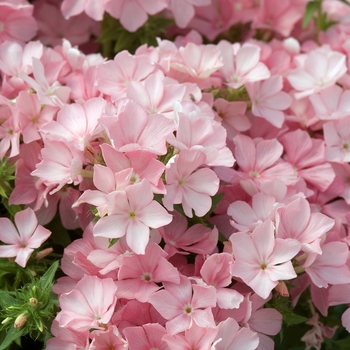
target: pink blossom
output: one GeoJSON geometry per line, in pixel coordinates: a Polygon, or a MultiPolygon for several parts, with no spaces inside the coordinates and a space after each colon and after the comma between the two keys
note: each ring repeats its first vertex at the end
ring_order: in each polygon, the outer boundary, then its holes
{"type": "Polygon", "coordinates": [[[172,264],[168,262],[166,258],[167,254],[155,243],[151,242],[146,248],[144,255],[132,255],[124,257],[121,263],[118,274],[118,280],[116,284],[118,288],[117,295],[119,298],[134,299],[138,300],[142,302],[147,302],[150,295],[160,289],[157,283],[169,282],[176,283],[180,282],[179,272],[177,270],[172,264]]]}
{"type": "Polygon", "coordinates": [[[128,342],[130,349],[146,350],[153,349],[163,350],[167,350],[168,348],[162,337],[168,333],[160,324],[154,323],[148,323],[138,327],[128,327],[123,330],[123,332],[128,342]]]}
{"type": "Polygon", "coordinates": [[[230,240],[232,243],[235,262],[232,268],[232,275],[240,278],[256,292],[260,296],[266,299],[269,295],[272,289],[277,285],[279,280],[288,280],[297,277],[290,260],[300,251],[300,244],[293,240],[287,239],[284,240],[274,237],[274,226],[270,220],[267,220],[254,229],[250,236],[245,233],[235,233],[231,235],[230,240]]]}
{"type": "Polygon", "coordinates": [[[279,139],[284,146],[285,154],[285,158],[294,168],[298,175],[308,183],[314,186],[321,191],[325,191],[333,181],[335,177],[334,172],[330,163],[325,162],[325,144],[323,140],[315,139],[311,138],[307,132],[299,129],[295,130],[295,131],[286,133],[279,139]]]}
{"type": "Polygon", "coordinates": [[[253,115],[264,118],[273,125],[279,128],[282,127],[284,120],[284,114],[282,111],[287,109],[292,104],[292,99],[286,92],[282,91],[283,85],[282,76],[275,75],[261,82],[248,83],[245,85],[252,103],[252,111],[253,115]]]}
{"type": "Polygon", "coordinates": [[[166,0],[109,0],[106,4],[106,11],[113,17],[119,19],[124,28],[131,32],[134,32],[146,22],[148,18],[148,14],[153,15],[158,13],[167,7],[167,3],[166,0]]]}
{"type": "Polygon", "coordinates": [[[318,92],[332,85],[345,74],[347,70],[346,63],[346,56],[338,52],[332,50],[326,45],[318,48],[307,53],[296,57],[298,67],[290,72],[287,77],[288,81],[296,91],[295,96],[297,98],[302,98],[318,92]]]}
{"type": "Polygon", "coordinates": [[[219,180],[217,176],[211,169],[205,168],[198,169],[205,161],[205,155],[201,151],[195,150],[182,150],[175,158],[166,171],[166,194],[164,195],[163,202],[166,208],[171,211],[173,210],[173,204],[181,204],[185,213],[188,217],[193,217],[192,208],[197,216],[204,216],[210,209],[212,202],[211,197],[217,192],[219,184],[219,180]]]}
{"type": "Polygon", "coordinates": [[[28,260],[35,248],[39,248],[44,241],[51,235],[50,231],[39,225],[33,209],[28,208],[15,214],[14,219],[16,226],[7,218],[0,218],[0,240],[7,245],[0,245],[0,257],[15,257],[15,262],[24,268],[28,260]]]}
{"type": "Polygon", "coordinates": [[[218,330],[216,338],[215,345],[213,345],[212,350],[239,350],[244,348],[246,350],[253,350],[258,348],[259,340],[258,335],[253,331],[249,329],[244,327],[240,327],[236,321],[232,318],[228,317],[225,321],[220,322],[218,325],[218,330]]]}
{"type": "Polygon", "coordinates": [[[89,334],[92,339],[92,341],[89,347],[89,350],[109,349],[118,350],[125,350],[128,344],[121,334],[118,329],[115,325],[110,325],[107,330],[95,330],[89,334]]]}
{"type": "Polygon", "coordinates": [[[224,65],[220,70],[226,84],[231,87],[236,89],[244,85],[245,83],[258,81],[266,79],[270,77],[270,73],[266,66],[260,61],[260,48],[256,45],[247,43],[241,46],[239,43],[232,44],[226,41],[222,41],[217,45],[221,51],[224,65]]]}
{"type": "Polygon", "coordinates": [[[106,117],[100,118],[99,122],[103,126],[110,138],[114,148],[120,152],[128,152],[143,149],[158,155],[165,154],[167,150],[166,145],[166,137],[171,134],[175,127],[173,122],[162,115],[158,114],[147,115],[146,111],[136,103],[130,100],[128,100],[125,105],[124,109],[120,112],[117,118],[113,117],[106,117]]]}
{"type": "Polygon", "coordinates": [[[159,230],[165,242],[164,250],[171,256],[178,254],[187,254],[190,252],[198,254],[209,254],[213,252],[217,243],[218,237],[218,231],[215,227],[212,229],[200,224],[196,224],[188,228],[188,223],[185,217],[175,210],[173,213],[173,219],[171,223],[158,229],[159,230]]]}
{"type": "Polygon", "coordinates": [[[338,120],[325,123],[323,126],[325,143],[326,143],[326,152],[325,156],[327,160],[340,163],[350,161],[350,130],[349,125],[350,117],[348,116],[338,120]]]}
{"type": "Polygon", "coordinates": [[[213,328],[205,327],[200,327],[194,322],[189,330],[185,330],[184,335],[180,334],[173,335],[169,334],[164,335],[162,339],[169,345],[169,349],[176,350],[190,350],[194,349],[199,350],[205,350],[209,349],[215,338],[217,333],[217,329],[212,327],[213,328]]]}
{"type": "Polygon", "coordinates": [[[81,14],[82,12],[86,12],[86,14],[92,18],[97,21],[102,21],[106,5],[110,0],[103,0],[99,1],[89,0],[64,0],[61,5],[61,10],[65,18],[69,18],[81,14]]]}
{"type": "Polygon", "coordinates": [[[84,331],[93,328],[100,329],[110,321],[113,314],[117,299],[116,296],[116,292],[117,288],[114,281],[111,278],[101,279],[95,276],[89,276],[85,275],[77,284],[75,288],[70,292],[61,295],[59,299],[61,310],[56,317],[56,319],[59,323],[60,327],[66,327],[66,328],[78,331],[84,331]]]}
{"type": "Polygon", "coordinates": [[[142,182],[129,186],[123,191],[116,191],[109,198],[108,216],[101,218],[94,227],[94,235],[97,236],[112,238],[118,238],[126,235],[126,241],[130,248],[137,254],[145,254],[145,250],[149,240],[149,233],[150,227],[157,228],[170,223],[172,218],[160,204],[153,200],[153,195],[150,184],[145,179],[142,182]]]}
{"type": "Polygon", "coordinates": [[[176,284],[168,282],[163,282],[164,289],[157,292],[150,296],[149,301],[162,316],[169,321],[166,322],[166,328],[169,334],[176,334],[189,329],[195,323],[201,327],[210,327],[214,328],[215,324],[211,310],[211,307],[214,307],[216,303],[215,288],[211,286],[192,285],[188,278],[184,276],[180,276],[180,283],[176,284]]]}
{"type": "Polygon", "coordinates": [[[24,42],[28,41],[34,37],[36,33],[37,29],[37,24],[33,16],[33,5],[26,3],[19,4],[14,4],[9,1],[3,2],[3,0],[0,4],[0,43],[7,40],[11,41],[24,42]]]}

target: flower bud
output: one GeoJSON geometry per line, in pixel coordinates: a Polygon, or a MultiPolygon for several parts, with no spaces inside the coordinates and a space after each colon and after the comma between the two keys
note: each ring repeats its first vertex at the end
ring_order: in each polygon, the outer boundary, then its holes
{"type": "Polygon", "coordinates": [[[47,248],[40,251],[36,254],[36,259],[40,260],[44,258],[49,255],[49,254],[53,252],[53,248],[51,247],[49,248],[47,248]]]}
{"type": "Polygon", "coordinates": [[[35,298],[33,297],[29,299],[29,304],[33,307],[35,308],[38,304],[38,300],[35,298]]]}
{"type": "Polygon", "coordinates": [[[286,282],[281,281],[280,280],[278,284],[275,288],[276,291],[283,297],[287,297],[289,296],[289,292],[287,287],[285,283],[286,282]]]}
{"type": "Polygon", "coordinates": [[[28,319],[28,315],[24,313],[23,313],[18,316],[17,317],[14,323],[14,328],[19,328],[23,326],[24,326],[28,319]]]}

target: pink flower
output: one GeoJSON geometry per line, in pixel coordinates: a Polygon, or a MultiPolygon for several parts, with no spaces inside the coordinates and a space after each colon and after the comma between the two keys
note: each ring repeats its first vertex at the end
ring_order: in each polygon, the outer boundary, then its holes
{"type": "Polygon", "coordinates": [[[274,226],[270,220],[267,220],[254,229],[251,235],[244,233],[235,233],[231,235],[230,240],[232,242],[233,252],[236,259],[231,272],[233,276],[239,277],[248,285],[260,296],[266,299],[269,295],[273,288],[277,285],[279,280],[288,280],[297,277],[290,260],[300,251],[300,244],[293,240],[274,239],[274,226]]]}
{"type": "Polygon", "coordinates": [[[36,33],[37,29],[37,25],[35,20],[33,16],[33,5],[26,3],[18,4],[12,4],[10,0],[5,2],[1,1],[0,4],[0,43],[7,40],[11,41],[24,42],[28,41],[34,37],[36,33]]]}
{"type": "Polygon", "coordinates": [[[205,168],[198,169],[205,161],[205,154],[197,150],[182,150],[175,158],[173,162],[166,171],[166,188],[167,192],[163,198],[163,202],[166,208],[171,211],[173,210],[173,204],[182,204],[184,211],[188,217],[193,217],[192,208],[197,216],[203,216],[208,212],[211,207],[212,201],[210,196],[216,195],[219,185],[219,180],[217,176],[211,169],[205,168]]]}
{"type": "Polygon", "coordinates": [[[83,12],[87,12],[85,13],[92,18],[97,21],[102,21],[104,12],[105,11],[106,3],[111,0],[101,0],[97,1],[93,0],[64,0],[61,5],[61,10],[65,18],[69,18],[77,15],[83,12]]]}
{"type": "Polygon", "coordinates": [[[284,114],[282,111],[290,107],[292,99],[286,92],[282,91],[283,85],[282,76],[275,75],[261,82],[248,83],[245,85],[252,103],[252,111],[253,115],[264,118],[273,125],[279,128],[282,127],[284,120],[284,114]]]}
{"type": "Polygon", "coordinates": [[[148,18],[148,14],[153,15],[158,13],[167,7],[167,3],[166,0],[109,0],[106,4],[106,11],[113,17],[119,19],[124,28],[131,32],[134,32],[146,22],[148,18]]]}
{"type": "Polygon", "coordinates": [[[348,116],[341,119],[334,121],[325,123],[323,126],[325,143],[326,143],[326,160],[341,163],[350,161],[350,117],[348,116]]]}
{"type": "Polygon", "coordinates": [[[84,331],[93,328],[99,329],[110,321],[113,314],[117,299],[116,296],[116,292],[117,288],[114,281],[111,278],[101,279],[95,276],[89,276],[85,275],[77,284],[75,288],[70,292],[60,296],[59,301],[61,309],[56,318],[60,326],[79,331],[84,331]]]}
{"type": "Polygon", "coordinates": [[[144,179],[141,183],[128,186],[124,191],[117,191],[111,194],[109,198],[108,216],[101,218],[94,227],[94,235],[97,236],[112,238],[119,238],[125,235],[127,243],[132,250],[137,254],[145,254],[145,250],[149,240],[149,234],[150,228],[158,228],[171,222],[172,216],[157,202],[153,200],[153,195],[150,184],[144,179]]]}
{"type": "Polygon", "coordinates": [[[346,63],[346,56],[343,54],[332,50],[327,46],[322,46],[305,54],[296,57],[297,61],[299,67],[293,70],[288,74],[287,78],[292,86],[297,91],[294,96],[297,98],[302,98],[318,92],[332,85],[345,74],[347,70],[346,63]]]}
{"type": "Polygon", "coordinates": [[[33,210],[29,208],[15,214],[14,219],[17,229],[11,221],[7,218],[0,218],[0,240],[7,245],[0,245],[0,257],[16,257],[15,262],[24,268],[30,256],[35,248],[39,248],[44,241],[51,235],[50,231],[38,224],[37,219],[33,210]]]}
{"type": "Polygon", "coordinates": [[[220,70],[226,84],[232,88],[236,89],[244,85],[245,83],[263,80],[270,77],[270,73],[267,67],[260,60],[260,48],[256,45],[247,43],[241,46],[239,43],[232,44],[226,41],[221,41],[218,46],[222,53],[223,61],[224,65],[220,70]]]}
{"type": "Polygon", "coordinates": [[[149,299],[149,301],[162,316],[167,319],[166,328],[170,334],[176,334],[188,330],[192,326],[194,322],[201,327],[215,327],[214,319],[211,310],[216,304],[215,288],[211,286],[210,287],[192,284],[188,278],[184,276],[180,276],[181,279],[179,284],[176,284],[168,282],[163,283],[164,289],[153,294],[149,299]]]}

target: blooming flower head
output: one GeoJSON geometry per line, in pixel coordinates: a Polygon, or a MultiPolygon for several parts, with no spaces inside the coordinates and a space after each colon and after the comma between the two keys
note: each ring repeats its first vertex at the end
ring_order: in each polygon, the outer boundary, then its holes
{"type": "Polygon", "coordinates": [[[38,225],[38,221],[34,212],[31,208],[28,208],[15,214],[14,220],[17,227],[7,218],[0,218],[0,240],[7,245],[0,245],[0,257],[15,257],[15,262],[24,268],[30,256],[35,248],[39,248],[42,243],[50,236],[51,232],[42,226],[38,225]]]}

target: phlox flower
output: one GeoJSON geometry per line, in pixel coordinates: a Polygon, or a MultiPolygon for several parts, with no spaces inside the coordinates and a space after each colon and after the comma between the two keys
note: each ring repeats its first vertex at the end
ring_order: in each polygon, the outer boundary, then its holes
{"type": "Polygon", "coordinates": [[[117,288],[114,281],[111,278],[101,279],[95,276],[91,276],[85,275],[77,284],[73,290],[60,296],[59,300],[61,311],[57,314],[56,319],[59,323],[59,326],[78,331],[84,331],[93,328],[100,329],[110,321],[114,311],[117,299],[116,294],[117,288]]]}
{"type": "Polygon", "coordinates": [[[115,325],[111,325],[105,330],[94,330],[90,335],[92,341],[89,347],[89,350],[109,349],[118,350],[126,350],[128,345],[127,341],[123,337],[115,325]]]}
{"type": "Polygon", "coordinates": [[[242,187],[249,186],[250,181],[253,181],[260,189],[261,184],[268,180],[272,180],[277,178],[281,180],[287,185],[293,184],[297,181],[297,177],[292,167],[289,163],[280,161],[283,151],[283,146],[275,139],[256,139],[256,141],[245,135],[240,134],[234,137],[235,150],[234,155],[239,166],[239,171],[229,169],[228,172],[232,173],[232,180],[239,177],[242,187]]]}
{"type": "Polygon", "coordinates": [[[162,339],[163,336],[167,334],[167,332],[164,327],[159,324],[155,323],[147,323],[137,327],[128,327],[124,328],[123,332],[128,342],[130,349],[146,350],[153,349],[163,350],[167,350],[168,348],[166,344],[162,339]]]}
{"type": "Polygon", "coordinates": [[[44,148],[41,151],[42,158],[41,162],[36,165],[36,169],[31,174],[39,178],[48,186],[56,186],[55,191],[60,190],[64,185],[72,183],[76,185],[82,181],[82,177],[80,174],[83,164],[85,160],[83,154],[65,143],[60,141],[51,141],[49,140],[45,142],[44,148]]]}
{"type": "Polygon", "coordinates": [[[87,146],[92,136],[94,131],[98,124],[98,120],[103,114],[105,108],[106,102],[104,99],[97,97],[88,100],[81,104],[77,103],[67,104],[62,107],[58,113],[55,121],[51,121],[49,122],[41,128],[41,132],[44,133],[46,139],[67,142],[81,151],[87,146]]]}
{"type": "Polygon", "coordinates": [[[260,296],[266,299],[272,290],[280,280],[288,280],[297,277],[290,260],[300,251],[300,244],[294,240],[286,239],[285,240],[274,237],[274,226],[270,220],[266,220],[254,229],[251,235],[239,232],[231,235],[229,239],[232,243],[233,252],[235,259],[231,272],[233,276],[239,277],[260,296]]]}
{"type": "Polygon", "coordinates": [[[43,53],[43,45],[38,41],[30,42],[23,46],[20,43],[12,41],[6,41],[0,44],[0,69],[3,73],[2,90],[2,95],[11,98],[16,97],[21,90],[25,90],[27,88],[27,84],[19,77],[19,73],[23,71],[27,74],[32,74],[32,57],[40,59],[43,53]]]}
{"type": "Polygon", "coordinates": [[[215,322],[211,310],[216,304],[215,288],[212,286],[205,286],[194,284],[192,285],[190,281],[187,277],[180,275],[180,284],[176,284],[168,282],[163,283],[164,289],[155,293],[150,296],[149,301],[162,316],[167,319],[166,326],[168,333],[173,335],[188,330],[195,323],[199,326],[204,328],[208,327],[215,328],[215,322]]]}
{"type": "Polygon", "coordinates": [[[70,18],[70,17],[78,15],[84,12],[90,17],[97,21],[102,21],[106,5],[110,0],[102,0],[98,1],[92,0],[64,0],[61,4],[61,10],[63,14],[66,19],[70,18]]]}
{"type": "Polygon", "coordinates": [[[172,68],[188,74],[192,77],[203,79],[209,78],[211,74],[220,69],[223,65],[221,54],[220,50],[214,45],[197,45],[193,43],[189,43],[184,47],[180,47],[179,50],[180,59],[178,61],[176,60],[171,63],[172,68]]]}
{"type": "Polygon", "coordinates": [[[264,118],[273,125],[279,128],[282,127],[284,120],[284,114],[282,111],[290,107],[293,99],[286,92],[282,91],[283,85],[282,76],[275,75],[261,82],[248,83],[245,85],[250,98],[252,102],[252,111],[253,115],[264,118]]]}
{"type": "Polygon", "coordinates": [[[131,32],[134,32],[146,22],[148,18],[148,14],[154,15],[166,8],[168,4],[166,0],[109,0],[106,4],[106,11],[113,17],[119,19],[124,28],[131,32]]]}
{"type": "Polygon", "coordinates": [[[239,43],[232,44],[226,41],[220,41],[217,47],[221,50],[223,63],[224,64],[220,71],[224,79],[225,84],[235,89],[237,89],[247,83],[266,79],[270,77],[270,73],[266,65],[260,62],[260,48],[256,45],[247,43],[241,46],[239,43]]]}
{"type": "Polygon", "coordinates": [[[271,30],[275,31],[279,33],[285,37],[288,37],[293,29],[294,25],[302,18],[304,8],[299,5],[299,9],[292,0],[280,0],[276,2],[275,0],[265,0],[261,5],[256,17],[254,19],[252,24],[254,28],[267,28],[271,30]]]}
{"type": "Polygon", "coordinates": [[[170,0],[168,7],[172,12],[175,19],[176,24],[181,28],[185,28],[191,20],[195,15],[195,6],[205,6],[210,5],[212,0],[170,0]]]}
{"type": "Polygon", "coordinates": [[[15,4],[10,1],[2,1],[0,4],[0,43],[7,40],[11,41],[24,42],[28,41],[34,37],[37,31],[37,24],[33,16],[33,5],[26,3],[21,3],[15,4]]]}
{"type": "Polygon", "coordinates": [[[336,162],[341,163],[350,161],[350,115],[341,119],[335,120],[336,121],[327,122],[323,125],[324,137],[326,145],[326,152],[325,156],[328,161],[336,162]]]}
{"type": "Polygon", "coordinates": [[[8,257],[10,258],[15,257],[15,262],[24,268],[28,260],[35,248],[39,248],[44,241],[51,235],[51,232],[39,224],[33,209],[28,208],[15,214],[14,219],[16,226],[7,218],[0,218],[0,240],[7,245],[0,245],[0,258],[8,257]]]}
{"type": "Polygon", "coordinates": [[[171,223],[158,229],[165,242],[164,250],[171,256],[178,254],[187,254],[190,252],[198,254],[209,254],[213,252],[217,243],[218,237],[218,229],[214,227],[213,229],[200,224],[196,224],[188,228],[188,223],[186,218],[178,212],[174,210],[173,215],[173,219],[171,223]]]}
{"type": "Polygon", "coordinates": [[[140,55],[134,56],[126,51],[122,51],[115,56],[114,59],[104,63],[99,66],[97,76],[97,86],[100,91],[107,95],[111,96],[112,101],[116,102],[121,98],[126,96],[126,91],[128,83],[132,81],[142,81],[147,78],[147,76],[154,72],[155,67],[148,55],[140,55]]]}
{"type": "Polygon", "coordinates": [[[284,158],[293,166],[298,175],[308,183],[314,186],[321,191],[325,191],[333,181],[335,177],[331,164],[325,161],[325,144],[323,140],[311,138],[307,132],[300,129],[284,134],[279,140],[284,147],[285,154],[284,158]]]}
{"type": "Polygon", "coordinates": [[[301,250],[308,252],[312,252],[320,255],[322,252],[320,245],[321,236],[330,230],[334,225],[334,220],[323,214],[319,213],[311,213],[309,202],[304,198],[298,197],[284,207],[280,207],[277,211],[276,220],[276,236],[279,238],[288,239],[295,239],[301,243],[301,250]]]}
{"type": "Polygon", "coordinates": [[[125,235],[128,246],[137,254],[145,254],[145,250],[149,240],[149,234],[150,228],[158,228],[171,222],[172,216],[157,202],[153,200],[153,193],[150,185],[145,179],[139,183],[129,186],[123,191],[115,191],[108,199],[108,215],[101,218],[96,224],[94,228],[94,235],[97,236],[112,238],[119,238],[125,235]]]}
{"type": "Polygon", "coordinates": [[[350,114],[350,90],[343,90],[340,86],[336,85],[332,85],[316,94],[311,95],[309,98],[316,113],[317,117],[321,120],[334,120],[342,118],[350,114]]]}
{"type": "Polygon", "coordinates": [[[253,350],[258,348],[259,340],[257,333],[249,329],[244,327],[240,327],[236,321],[232,318],[228,317],[225,321],[220,322],[217,327],[218,331],[216,336],[215,341],[211,350],[238,350],[242,349],[249,350],[253,350]]]}
{"type": "Polygon", "coordinates": [[[162,115],[158,114],[147,115],[146,111],[139,105],[131,100],[128,100],[125,105],[124,109],[118,114],[118,117],[104,117],[99,119],[100,124],[103,126],[111,141],[113,147],[120,152],[128,152],[142,149],[157,154],[157,155],[166,154],[167,150],[166,143],[166,137],[171,134],[175,127],[174,122],[166,118],[162,115]]]}
{"type": "Polygon", "coordinates": [[[243,297],[240,293],[233,289],[229,288],[224,288],[229,286],[232,282],[231,267],[233,263],[233,259],[232,255],[224,252],[219,254],[213,254],[206,259],[203,265],[200,270],[200,274],[203,280],[207,285],[211,285],[215,287],[217,299],[217,303],[219,307],[225,309],[229,309],[238,308],[243,301],[243,297]]]}
{"type": "Polygon", "coordinates": [[[148,114],[162,114],[170,119],[174,119],[174,105],[175,101],[180,101],[184,99],[186,89],[185,85],[176,83],[178,82],[169,78],[165,78],[162,72],[157,70],[157,72],[149,75],[143,82],[133,81],[128,84],[127,89],[127,98],[129,98],[141,105],[146,110],[148,114]]]}
{"type": "Polygon", "coordinates": [[[312,95],[313,93],[317,93],[326,88],[332,85],[345,74],[347,70],[346,63],[346,56],[343,54],[336,51],[332,51],[326,44],[305,54],[295,57],[298,67],[290,72],[287,77],[288,81],[297,92],[295,94],[295,98],[301,98],[312,95]]]}
{"type": "Polygon", "coordinates": [[[186,330],[183,334],[178,334],[174,335],[168,334],[164,335],[162,339],[169,345],[169,349],[176,350],[193,350],[191,349],[200,350],[209,350],[211,345],[215,338],[218,331],[216,328],[210,327],[200,327],[195,323],[193,323],[190,329],[186,330]]]}
{"type": "Polygon", "coordinates": [[[136,299],[142,302],[147,302],[150,295],[160,289],[160,288],[157,284],[165,282],[180,283],[180,278],[179,273],[175,267],[166,260],[167,255],[156,243],[152,242],[146,247],[145,255],[130,255],[123,258],[118,274],[118,281],[116,282],[118,289],[117,294],[118,298],[136,299]]]}
{"type": "Polygon", "coordinates": [[[182,150],[175,158],[166,170],[165,176],[167,185],[166,186],[167,191],[163,198],[163,202],[166,208],[171,211],[173,210],[173,204],[181,204],[185,213],[188,217],[193,217],[192,208],[197,216],[204,216],[210,209],[212,202],[211,198],[217,191],[219,187],[219,178],[211,169],[205,168],[198,169],[205,161],[205,154],[198,150],[182,150]]]}

